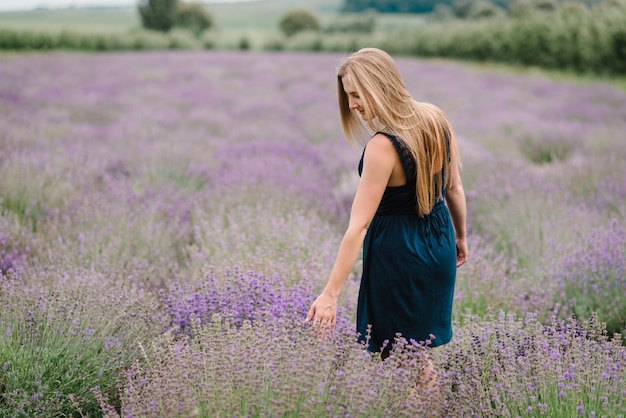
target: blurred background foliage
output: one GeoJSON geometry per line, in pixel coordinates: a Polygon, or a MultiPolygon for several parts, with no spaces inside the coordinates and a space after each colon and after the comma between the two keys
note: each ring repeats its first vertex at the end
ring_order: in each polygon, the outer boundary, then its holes
{"type": "Polygon", "coordinates": [[[109,8],[38,9],[30,11],[0,13],[0,50],[42,50],[57,49],[102,51],[156,49],[228,49],[334,51],[349,52],[364,46],[377,46],[397,55],[451,58],[482,62],[497,62],[512,65],[531,66],[584,73],[617,75],[626,73],[626,0],[583,0],[573,1],[551,0],[321,0],[313,3],[300,0],[261,0],[248,2],[218,3],[189,2],[180,0],[140,0],[135,7],[109,8]]]}

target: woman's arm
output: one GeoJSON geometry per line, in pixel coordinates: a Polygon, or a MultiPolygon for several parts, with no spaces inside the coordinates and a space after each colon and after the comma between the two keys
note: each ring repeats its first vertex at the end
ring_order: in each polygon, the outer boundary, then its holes
{"type": "Polygon", "coordinates": [[[457,252],[457,267],[459,267],[467,261],[468,252],[466,234],[466,216],[467,211],[465,194],[459,172],[458,164],[454,162],[450,164],[451,170],[451,176],[449,180],[445,198],[447,205],[449,209],[455,232],[457,252]]]}
{"type": "Polygon", "coordinates": [[[378,207],[395,165],[400,160],[390,139],[380,134],[373,137],[368,143],[363,160],[363,169],[352,207],[349,224],[339,248],[335,263],[326,286],[320,295],[313,303],[304,322],[313,321],[315,327],[320,327],[324,337],[326,330],[335,326],[338,297],[356,261],[369,225],[378,207]]]}

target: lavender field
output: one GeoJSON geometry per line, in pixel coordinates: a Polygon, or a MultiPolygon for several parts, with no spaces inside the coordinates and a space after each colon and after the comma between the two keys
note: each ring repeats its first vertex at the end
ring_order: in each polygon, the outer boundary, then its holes
{"type": "Polygon", "coordinates": [[[458,136],[468,203],[470,258],[458,273],[454,311],[454,337],[451,344],[432,350],[441,390],[440,405],[428,396],[408,397],[419,375],[417,361],[422,350],[409,344],[382,363],[355,343],[354,317],[360,272],[357,264],[342,295],[336,332],[320,342],[303,322],[310,304],[327,280],[343,232],[356,184],[359,153],[343,139],[337,109],[335,72],[342,54],[211,52],[153,52],[102,54],[18,54],[0,56],[0,416],[181,417],[398,417],[403,416],[626,417],[626,345],[622,336],[626,329],[626,92],[608,84],[559,80],[535,73],[520,74],[441,61],[397,60],[414,98],[438,104],[449,114],[458,136]]]}

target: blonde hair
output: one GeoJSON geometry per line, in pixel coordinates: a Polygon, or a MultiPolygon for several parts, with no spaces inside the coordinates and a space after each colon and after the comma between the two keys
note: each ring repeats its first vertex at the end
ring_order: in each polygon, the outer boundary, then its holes
{"type": "Polygon", "coordinates": [[[352,144],[366,140],[371,134],[355,112],[350,110],[347,96],[344,90],[343,78],[354,86],[357,93],[363,100],[366,114],[373,115],[367,122],[372,132],[384,132],[397,136],[411,152],[416,162],[416,189],[417,211],[420,217],[427,215],[442,196],[444,173],[447,186],[451,183],[450,168],[452,164],[460,165],[457,146],[453,130],[445,114],[435,105],[415,101],[408,91],[395,62],[386,52],[375,48],[364,48],[349,56],[339,68],[337,73],[339,110],[343,129],[348,141],[352,144]]]}

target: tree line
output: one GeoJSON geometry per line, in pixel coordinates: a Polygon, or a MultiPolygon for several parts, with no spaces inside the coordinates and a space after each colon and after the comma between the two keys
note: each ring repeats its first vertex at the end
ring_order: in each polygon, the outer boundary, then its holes
{"type": "MultiPolygon", "coordinates": [[[[347,12],[361,12],[369,10],[373,10],[382,13],[429,13],[436,12],[441,9],[452,11],[457,17],[463,17],[467,15],[472,8],[479,9],[479,8],[492,7],[504,12],[515,8],[521,3],[528,3],[530,0],[343,0],[342,11],[347,12]]],[[[541,7],[550,7],[555,8],[558,3],[563,3],[563,0],[532,0],[541,7]]],[[[577,2],[588,6],[592,6],[601,2],[601,0],[578,0],[577,2]]]]}
{"type": "Polygon", "coordinates": [[[166,32],[175,27],[180,27],[189,30],[198,35],[211,28],[213,21],[211,16],[201,2],[186,2],[178,0],[140,0],[137,7],[141,20],[143,26],[148,29],[166,32]]]}
{"type": "Polygon", "coordinates": [[[494,14],[485,9],[464,9],[467,13],[462,19],[457,14],[461,8],[447,14],[440,9],[410,28],[377,30],[377,23],[381,15],[375,12],[363,13],[339,13],[333,21],[321,22],[313,12],[304,10],[290,10],[281,17],[277,28],[282,33],[251,40],[243,33],[238,43],[221,41],[218,32],[210,30],[212,21],[204,5],[173,0],[141,0],[137,6],[145,28],[156,30],[132,31],[126,34],[90,34],[65,31],[57,33],[0,28],[0,50],[70,49],[102,51],[156,49],[251,49],[349,52],[365,46],[376,46],[398,55],[426,57],[443,57],[464,60],[498,62],[515,65],[532,66],[585,73],[596,73],[618,75],[626,75],[626,0],[605,0],[591,7],[575,2],[557,3],[553,0],[517,0],[506,13],[494,14]]]}

